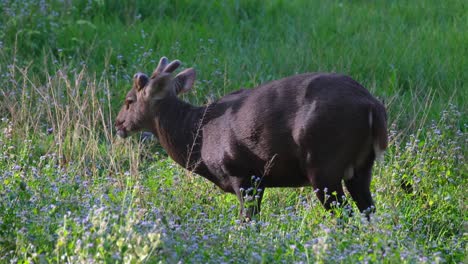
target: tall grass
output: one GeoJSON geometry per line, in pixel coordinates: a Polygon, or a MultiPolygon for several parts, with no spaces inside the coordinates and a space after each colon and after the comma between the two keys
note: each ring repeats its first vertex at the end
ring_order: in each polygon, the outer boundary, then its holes
{"type": "Polygon", "coordinates": [[[257,3],[249,1],[135,1],[31,1],[4,1],[0,3],[0,154],[0,262],[24,263],[37,262],[206,262],[217,263],[262,262],[266,263],[391,262],[466,262],[466,127],[467,35],[466,9],[463,1],[363,2],[357,1],[273,1],[257,3]],[[305,71],[338,71],[351,75],[384,100],[389,110],[391,143],[386,155],[375,167],[372,188],[378,210],[369,224],[362,216],[334,218],[323,210],[310,188],[266,190],[261,215],[249,224],[238,223],[237,198],[222,193],[210,183],[177,167],[157,144],[135,138],[123,141],[114,136],[113,119],[135,71],[151,71],[161,55],[181,59],[186,67],[195,67],[199,74],[194,93],[183,99],[199,103],[241,87],[252,87],[262,82],[305,71]]]}

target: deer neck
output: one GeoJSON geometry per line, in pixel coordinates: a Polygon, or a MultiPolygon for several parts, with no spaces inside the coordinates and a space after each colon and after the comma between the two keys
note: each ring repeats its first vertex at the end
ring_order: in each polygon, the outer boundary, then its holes
{"type": "Polygon", "coordinates": [[[178,99],[177,97],[171,97],[162,100],[156,108],[156,116],[153,123],[152,132],[157,135],[161,145],[172,159],[185,168],[193,171],[201,160],[200,151],[201,129],[203,118],[206,107],[197,107],[178,99]]]}

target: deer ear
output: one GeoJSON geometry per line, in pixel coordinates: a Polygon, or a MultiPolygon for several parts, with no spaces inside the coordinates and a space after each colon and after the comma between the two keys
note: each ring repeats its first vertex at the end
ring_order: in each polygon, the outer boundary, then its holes
{"type": "Polygon", "coordinates": [[[146,74],[142,73],[136,73],[133,78],[134,80],[134,88],[138,91],[139,91],[144,88],[147,84],[149,80],[146,74]]]}
{"type": "Polygon", "coordinates": [[[165,97],[169,91],[171,80],[171,74],[167,73],[160,73],[160,74],[150,81],[150,83],[146,89],[146,95],[153,99],[161,99],[165,97]]]}
{"type": "Polygon", "coordinates": [[[174,78],[173,83],[173,88],[176,95],[187,92],[193,87],[195,81],[196,75],[195,71],[192,67],[181,72],[174,78]]]}

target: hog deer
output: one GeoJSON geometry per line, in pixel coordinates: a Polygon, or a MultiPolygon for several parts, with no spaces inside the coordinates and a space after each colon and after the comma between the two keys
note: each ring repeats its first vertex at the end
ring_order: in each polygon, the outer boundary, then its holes
{"type": "Polygon", "coordinates": [[[141,130],[149,130],[159,139],[160,143],[174,161],[189,170],[206,178],[226,192],[236,194],[240,202],[240,215],[248,219],[260,212],[260,204],[265,188],[274,187],[291,187],[312,186],[318,198],[327,210],[334,205],[343,205],[343,181],[360,211],[368,215],[375,210],[370,190],[371,172],[375,158],[387,148],[386,112],[384,106],[357,82],[348,76],[330,73],[308,73],[293,76],[263,84],[253,89],[245,89],[229,94],[210,104],[198,107],[181,100],[176,96],[189,91],[193,87],[196,75],[194,69],[189,68],[172,77],[180,62],[176,60],[170,63],[166,57],[162,57],[158,65],[150,77],[142,73],[135,74],[132,88],[126,96],[125,103],[116,119],[117,134],[122,138],[141,130]],[[244,207],[244,194],[253,187],[258,188],[256,195],[257,205],[244,207]],[[260,177],[253,182],[252,175],[260,177]]]}

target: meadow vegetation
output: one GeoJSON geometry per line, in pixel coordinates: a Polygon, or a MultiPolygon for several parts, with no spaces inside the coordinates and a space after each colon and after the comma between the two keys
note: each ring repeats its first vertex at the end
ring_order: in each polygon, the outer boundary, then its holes
{"type": "Polygon", "coordinates": [[[255,1],[239,0],[217,1],[178,1],[38,0],[0,0],[0,263],[84,262],[161,263],[333,263],[379,262],[386,263],[466,263],[468,217],[466,148],[468,75],[468,9],[465,1],[321,1],[291,0],[255,1]],[[136,71],[151,72],[161,56],[181,60],[184,67],[194,67],[198,73],[194,91],[182,97],[195,104],[202,104],[242,87],[254,87],[260,83],[303,72],[330,71],[349,74],[385,102],[389,115],[390,146],[383,159],[376,163],[372,185],[377,211],[370,222],[358,214],[350,218],[337,209],[333,217],[321,207],[311,188],[266,190],[261,214],[250,223],[239,223],[237,197],[221,192],[211,183],[178,167],[155,142],[135,136],[127,141],[117,138],[112,124],[136,71]]]}

